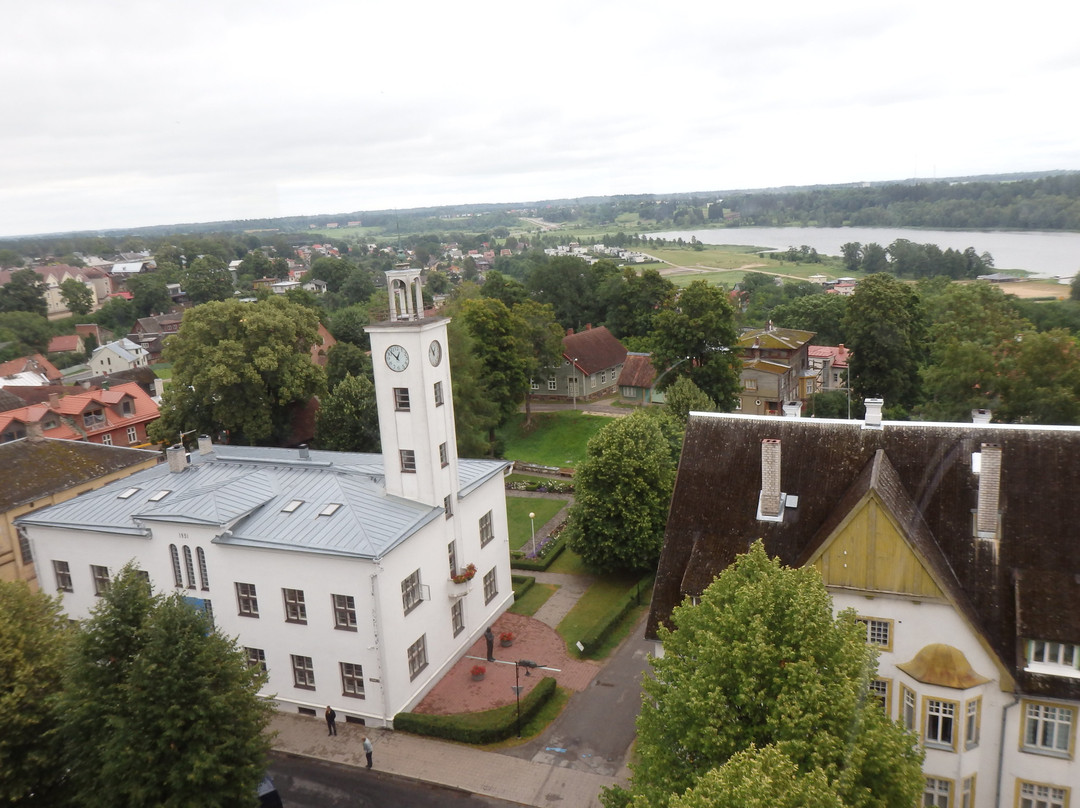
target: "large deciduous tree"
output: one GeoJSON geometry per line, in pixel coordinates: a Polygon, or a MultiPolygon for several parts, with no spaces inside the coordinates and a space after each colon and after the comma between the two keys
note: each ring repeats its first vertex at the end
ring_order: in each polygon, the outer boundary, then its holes
{"type": "MultiPolygon", "coordinates": [[[[665,656],[652,661],[655,677],[645,677],[642,710],[638,720],[638,753],[629,792],[617,788],[604,793],[607,806],[628,805],[632,797],[651,807],[701,804],[688,789],[710,792],[722,786],[726,775],[709,775],[753,747],[772,747],[792,762],[810,783],[824,777],[844,805],[853,808],[910,808],[923,790],[922,753],[915,736],[890,719],[868,689],[876,671],[876,651],[866,645],[865,629],[849,610],[834,618],[828,592],[815,568],[789,569],[768,557],[759,541],[705,589],[698,604],[685,603],[672,612],[673,629],[659,628],[665,656]]],[[[782,769],[782,762],[759,759],[759,763],[782,769]]]]}
{"type": "Polygon", "coordinates": [[[205,255],[193,261],[182,273],[182,288],[193,303],[197,304],[228,299],[233,296],[234,289],[231,275],[224,260],[214,255],[205,255]]]}
{"type": "Polygon", "coordinates": [[[675,474],[672,446],[661,420],[667,416],[658,411],[638,410],[626,417],[614,420],[589,439],[586,458],[575,472],[575,503],[571,508],[567,527],[570,547],[581,556],[588,567],[599,572],[622,570],[641,571],[654,568],[659,556],[675,474]]]}
{"type": "Polygon", "coordinates": [[[461,301],[461,316],[472,338],[472,349],[482,366],[482,380],[488,397],[495,405],[499,414],[499,424],[504,423],[523,401],[529,383],[530,351],[524,340],[527,327],[524,321],[499,300],[492,298],[474,298],[461,301]]]}
{"type": "Polygon", "coordinates": [[[68,278],[62,282],[60,286],[61,296],[68,310],[73,314],[82,316],[89,313],[93,307],[94,299],[94,294],[86,285],[74,278],[68,278]]]}
{"type": "Polygon", "coordinates": [[[319,342],[316,312],[277,297],[251,304],[233,300],[203,304],[186,312],[180,331],[167,340],[163,356],[173,363],[173,377],[162,404],[162,417],[150,427],[153,440],[173,443],[181,431],[195,430],[210,434],[228,432],[230,442],[260,443],[277,442],[287,435],[295,407],[302,406],[326,388],[325,371],[311,361],[310,348],[319,342]]]}
{"type": "Polygon", "coordinates": [[[209,618],[175,594],[167,598],[153,595],[147,581],[131,566],[119,574],[77,634],[61,700],[61,724],[71,788],[81,806],[107,808],[117,805],[176,806],[229,806],[250,804],[265,770],[269,741],[264,732],[271,706],[257,697],[266,673],[247,665],[244,656],[230,640],[213,627],[209,618]]]}
{"type": "Polygon", "coordinates": [[[886,407],[909,409],[917,402],[920,394],[919,367],[925,348],[925,318],[920,299],[912,287],[887,274],[879,273],[860,281],[848,304],[844,322],[847,347],[853,352],[849,361],[850,383],[856,394],[862,397],[879,397],[884,399],[886,407]]]}
{"type": "Polygon", "coordinates": [[[340,451],[361,452],[377,452],[380,447],[380,434],[374,385],[367,375],[354,376],[350,374],[344,377],[321,402],[316,418],[315,438],[318,448],[340,451]]]}
{"type": "Polygon", "coordinates": [[[674,304],[656,314],[653,338],[653,362],[658,374],[666,374],[659,384],[663,388],[670,386],[680,374],[687,376],[723,410],[732,408],[738,391],[741,361],[733,348],[736,342],[733,307],[723,289],[709,285],[704,281],[695,281],[683,290],[674,304]]]}
{"type": "Polygon", "coordinates": [[[0,803],[6,805],[51,807],[59,803],[58,795],[63,779],[63,768],[59,765],[62,737],[57,725],[58,714],[57,701],[66,646],[69,636],[67,620],[61,612],[58,600],[41,593],[32,592],[24,581],[0,582],[0,725],[0,803]]]}
{"type": "MultiPolygon", "coordinates": [[[[563,331],[555,321],[551,305],[541,304],[527,299],[512,306],[512,314],[519,317],[524,327],[523,331],[519,334],[527,363],[526,373],[529,379],[537,379],[543,369],[554,367],[561,363],[563,331]]],[[[525,390],[525,404],[526,424],[531,423],[531,384],[525,390]]]]}
{"type": "Polygon", "coordinates": [[[33,313],[43,317],[47,316],[48,309],[45,297],[48,286],[33,269],[18,269],[11,273],[9,281],[0,288],[0,312],[11,312],[20,311],[33,313]]]}

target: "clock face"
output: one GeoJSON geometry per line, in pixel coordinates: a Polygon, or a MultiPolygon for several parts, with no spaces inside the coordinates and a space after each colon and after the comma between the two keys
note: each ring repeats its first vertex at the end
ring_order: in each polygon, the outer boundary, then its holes
{"type": "Polygon", "coordinates": [[[409,363],[409,356],[405,348],[399,345],[392,345],[385,351],[385,360],[387,365],[391,370],[400,372],[406,369],[409,363]]]}
{"type": "Polygon", "coordinates": [[[428,357],[432,366],[438,366],[442,358],[442,347],[438,340],[431,341],[428,351],[428,357]]]}

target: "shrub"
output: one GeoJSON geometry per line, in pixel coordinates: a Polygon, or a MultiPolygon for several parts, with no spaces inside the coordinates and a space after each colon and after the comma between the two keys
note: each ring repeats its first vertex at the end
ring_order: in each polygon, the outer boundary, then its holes
{"type": "Polygon", "coordinates": [[[655,579],[655,573],[651,573],[638,581],[633,588],[628,589],[626,593],[618,603],[616,607],[590,629],[579,641],[584,648],[581,652],[582,656],[587,657],[601,647],[609,635],[619,624],[626,615],[641,603],[641,593],[651,590],[655,579]]]}

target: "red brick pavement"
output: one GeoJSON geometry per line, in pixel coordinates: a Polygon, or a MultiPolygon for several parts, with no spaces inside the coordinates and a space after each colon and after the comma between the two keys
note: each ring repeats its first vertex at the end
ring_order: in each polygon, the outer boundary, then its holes
{"type": "MultiPolygon", "coordinates": [[[[492,627],[496,637],[494,652],[495,659],[510,662],[525,659],[560,670],[556,672],[535,670],[527,677],[523,667],[518,678],[525,696],[543,676],[553,676],[560,685],[576,691],[584,690],[602,667],[597,662],[573,659],[569,656],[564,640],[554,629],[529,617],[504,612],[492,627]],[[515,636],[512,647],[504,648],[499,645],[499,634],[511,631],[515,636]]],[[[485,662],[486,644],[482,636],[415,708],[413,712],[443,715],[484,710],[514,703],[515,665],[485,662]],[[485,678],[478,682],[472,681],[471,668],[479,663],[487,667],[485,678]]]]}

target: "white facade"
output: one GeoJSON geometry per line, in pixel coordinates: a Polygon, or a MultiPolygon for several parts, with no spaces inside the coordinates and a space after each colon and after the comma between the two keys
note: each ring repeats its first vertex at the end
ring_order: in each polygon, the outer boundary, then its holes
{"type": "Polygon", "coordinates": [[[149,353],[141,346],[127,338],[123,338],[99,347],[95,349],[88,363],[93,375],[106,375],[120,371],[149,366],[149,353]]]}
{"type": "Polygon", "coordinates": [[[375,377],[383,434],[384,455],[216,446],[203,438],[187,464],[180,449],[171,450],[170,462],[66,503],[35,513],[21,523],[31,542],[43,591],[58,591],[70,617],[84,618],[95,604],[95,570],[114,576],[124,564],[135,560],[159,592],[177,591],[209,606],[216,624],[248,651],[252,664],[265,664],[270,678],[264,693],[285,710],[319,711],[329,703],[343,717],[386,726],[396,713],[412,708],[513,600],[502,461],[457,459],[446,344],[446,321],[416,319],[372,330],[373,347],[389,340],[411,351],[410,367],[395,371],[376,363],[375,377]],[[394,387],[409,387],[410,409],[395,408],[394,387]],[[400,447],[416,452],[414,470],[402,472],[400,447]],[[452,581],[472,564],[476,575],[463,584],[452,581]],[[445,384],[443,404],[435,404],[433,384],[445,384]],[[442,345],[438,363],[427,354],[432,340],[442,345]]]}

